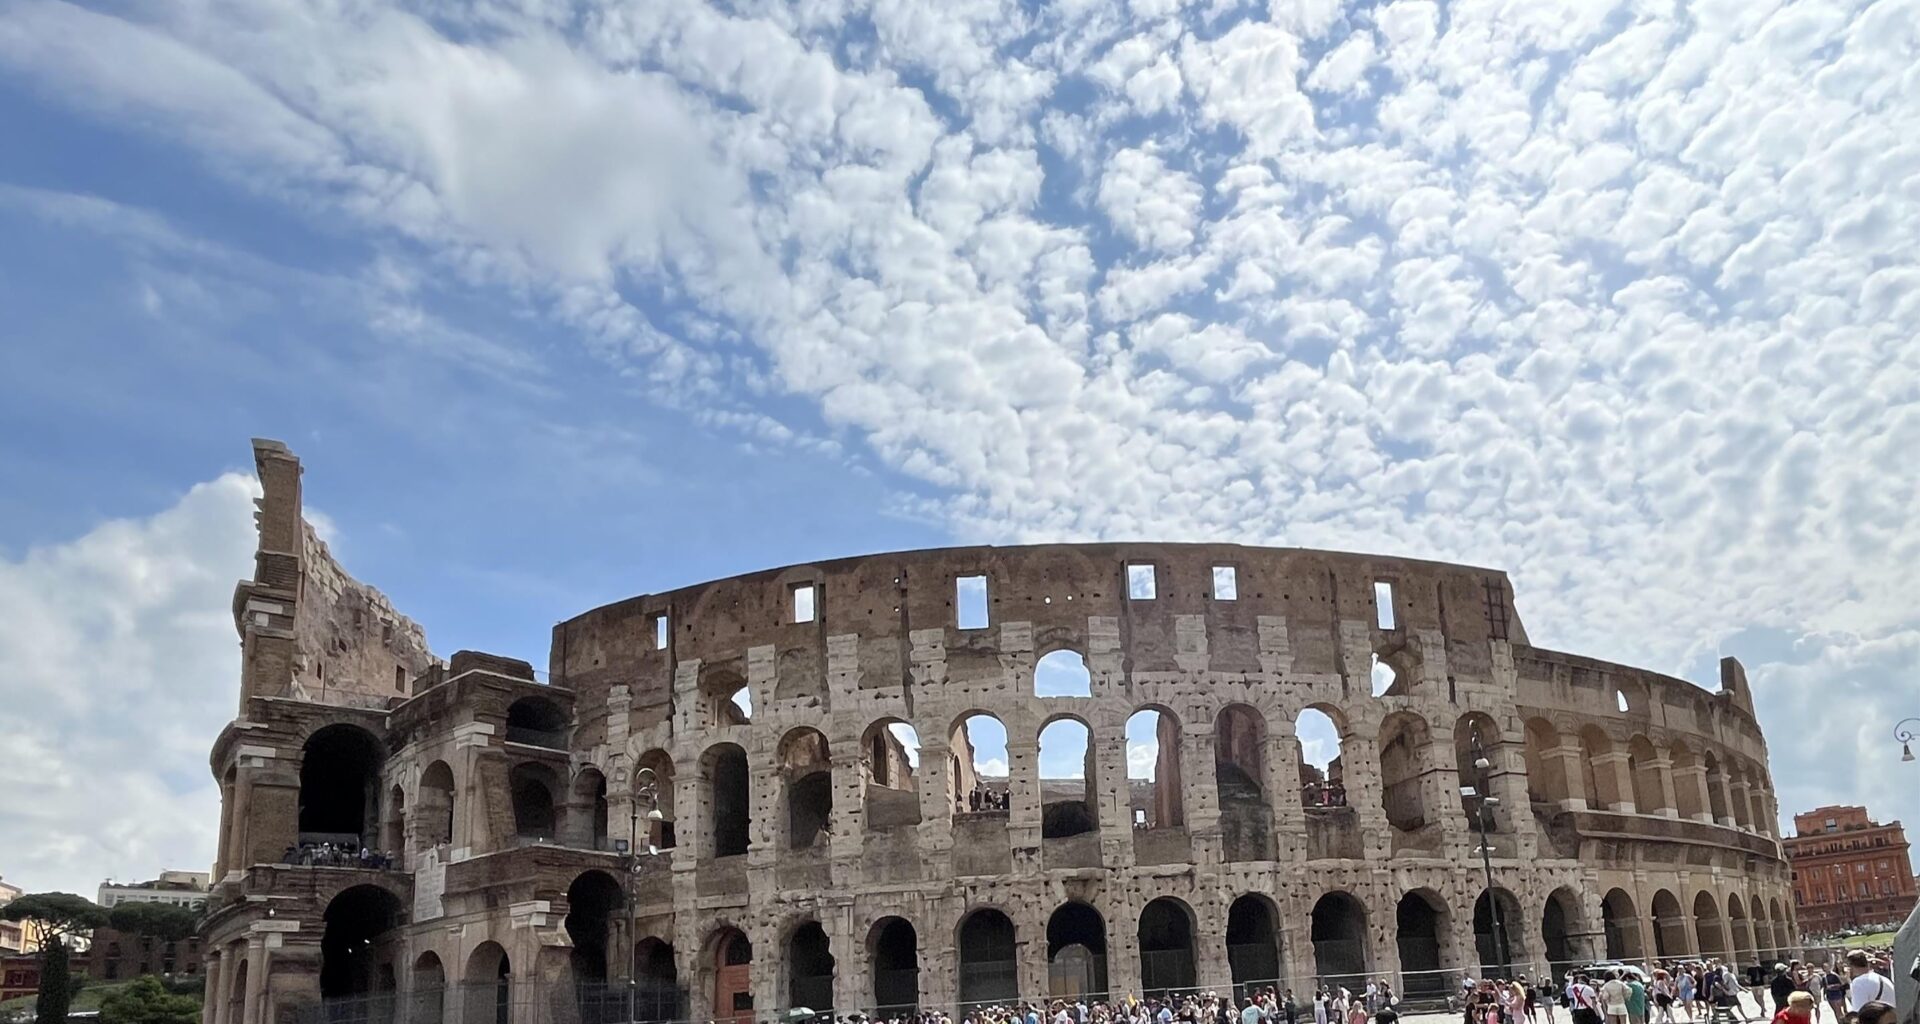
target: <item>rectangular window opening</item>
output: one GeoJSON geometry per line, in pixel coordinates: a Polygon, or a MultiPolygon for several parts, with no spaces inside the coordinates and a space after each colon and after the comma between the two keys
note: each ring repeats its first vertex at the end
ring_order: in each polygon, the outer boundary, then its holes
{"type": "Polygon", "coordinates": [[[396,666],[395,671],[395,685],[396,691],[405,693],[406,687],[406,671],[404,666],[396,666]]]}
{"type": "Polygon", "coordinates": [[[653,644],[653,649],[657,651],[663,651],[667,649],[669,634],[669,616],[665,613],[658,613],[651,617],[653,644]]]}
{"type": "Polygon", "coordinates": [[[985,629],[989,624],[987,578],[983,575],[955,577],[956,593],[955,599],[957,627],[961,629],[985,629]]]}
{"type": "Polygon", "coordinates": [[[792,610],[794,623],[807,623],[815,620],[817,587],[811,583],[792,588],[792,610]]]}
{"type": "Polygon", "coordinates": [[[1150,564],[1129,564],[1126,568],[1128,598],[1134,600],[1153,600],[1156,596],[1156,588],[1155,567],[1150,564]]]}
{"type": "Polygon", "coordinates": [[[1376,609],[1376,626],[1383,630],[1392,630],[1396,628],[1393,585],[1387,581],[1377,581],[1373,584],[1376,609]]]}
{"type": "Polygon", "coordinates": [[[1213,590],[1213,595],[1216,600],[1223,601],[1232,601],[1237,600],[1237,588],[1236,569],[1231,566],[1216,566],[1212,568],[1213,590]]]}

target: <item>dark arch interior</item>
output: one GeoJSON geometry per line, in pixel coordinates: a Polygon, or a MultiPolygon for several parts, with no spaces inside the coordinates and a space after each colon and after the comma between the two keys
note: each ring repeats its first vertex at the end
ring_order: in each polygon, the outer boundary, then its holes
{"type": "Polygon", "coordinates": [[[808,1008],[823,1012],[831,1010],[833,1003],[833,986],[835,962],[822,926],[816,922],[809,922],[796,929],[789,940],[788,956],[789,978],[789,1005],[795,1008],[808,1008]]]}
{"type": "Polygon", "coordinates": [[[568,888],[569,909],[563,924],[574,946],[570,955],[576,984],[602,984],[608,980],[608,957],[613,921],[623,902],[621,887],[610,875],[600,871],[588,871],[577,876],[568,888]]]}
{"type": "Polygon", "coordinates": [[[544,697],[528,696],[515,701],[508,709],[506,739],[510,742],[559,749],[565,749],[568,719],[557,703],[544,697]]]}
{"type": "Polygon", "coordinates": [[[1525,926],[1521,920],[1516,899],[1504,889],[1484,890],[1476,901],[1474,915],[1474,931],[1481,972],[1486,976],[1507,976],[1511,966],[1523,951],[1519,937],[1525,926]]]}
{"type": "Polygon", "coordinates": [[[1161,897],[1148,903],[1140,917],[1138,936],[1141,960],[1143,990],[1151,993],[1192,989],[1195,983],[1192,926],[1188,911],[1175,901],[1161,897]]]}
{"type": "Polygon", "coordinates": [[[831,771],[820,769],[792,780],[788,786],[788,822],[790,847],[794,849],[806,849],[826,843],[833,808],[831,771]]]}
{"type": "Polygon", "coordinates": [[[1005,1001],[1015,998],[1017,991],[1017,974],[1015,958],[1015,931],[1011,920],[998,910],[982,909],[971,914],[961,925],[959,935],[960,981],[959,988],[962,1004],[1005,1001]]]}
{"type": "Polygon", "coordinates": [[[638,1021],[666,1021],[684,1018],[683,1003],[672,944],[656,937],[649,937],[636,944],[634,951],[634,1018],[638,1021]]]}
{"type": "Polygon", "coordinates": [[[911,924],[900,918],[889,918],[875,935],[873,954],[873,978],[875,1003],[883,1012],[910,1013],[918,1006],[918,974],[917,935],[911,924]]]}
{"type": "Polygon", "coordinates": [[[737,856],[747,852],[749,824],[749,787],[747,759],[744,750],[729,744],[714,755],[711,772],[714,856],[737,856]]]}
{"type": "Polygon", "coordinates": [[[1662,957],[1678,955],[1686,949],[1686,925],[1678,900],[1670,891],[1662,889],[1655,893],[1651,907],[1654,923],[1655,955],[1662,957]]]}
{"type": "Polygon", "coordinates": [[[1226,940],[1230,971],[1237,995],[1244,997],[1251,988],[1263,984],[1277,984],[1280,980],[1279,947],[1272,908],[1263,898],[1244,894],[1230,905],[1227,919],[1226,940]]]}
{"type": "MultiPolygon", "coordinates": [[[[493,1024],[507,1024],[512,1004],[510,959],[497,944],[487,942],[478,947],[470,956],[466,967],[465,980],[469,1001],[478,999],[486,986],[491,985],[493,990],[492,1017],[493,1024]]],[[[479,1005],[471,1003],[472,1009],[465,1024],[485,1024],[486,1016],[479,1005]]]]}
{"type": "Polygon", "coordinates": [[[418,820],[418,838],[423,847],[451,843],[453,836],[453,826],[455,791],[451,770],[445,762],[437,761],[428,766],[421,778],[416,813],[418,820]]]}
{"type": "Polygon", "coordinates": [[[334,725],[320,729],[310,737],[304,747],[300,775],[298,830],[306,841],[348,842],[356,846],[373,845],[370,828],[377,819],[379,777],[384,755],[378,741],[364,730],[352,725],[334,725]]]}
{"type": "Polygon", "coordinates": [[[1104,994],[1107,989],[1107,944],[1104,919],[1093,907],[1077,901],[1071,901],[1057,908],[1048,920],[1046,935],[1051,992],[1061,995],[1085,995],[1104,994]]]}
{"type": "Polygon", "coordinates": [[[395,991],[393,967],[389,958],[392,952],[384,939],[402,921],[400,900],[380,887],[365,885],[347,889],[331,900],[324,913],[324,929],[322,937],[321,994],[326,1000],[395,991]]]}
{"type": "Polygon", "coordinates": [[[1601,912],[1606,957],[1611,960],[1639,959],[1640,955],[1638,948],[1636,915],[1631,897],[1622,890],[1616,889],[1609,892],[1602,903],[1601,912]],[[1632,934],[1628,933],[1630,928],[1636,931],[1632,934]]]}
{"type": "Polygon", "coordinates": [[[1316,974],[1328,984],[1346,984],[1350,989],[1362,984],[1366,971],[1366,922],[1364,909],[1357,899],[1347,893],[1335,892],[1322,896],[1313,909],[1310,935],[1314,947],[1316,974]]]}
{"type": "Polygon", "coordinates": [[[527,838],[554,839],[556,832],[556,818],[554,789],[556,780],[552,771],[543,765],[524,763],[513,767],[509,774],[509,784],[514,815],[516,834],[527,838]]]}
{"type": "Polygon", "coordinates": [[[1094,831],[1096,826],[1093,816],[1085,801],[1076,799],[1049,803],[1042,808],[1042,838],[1065,838],[1094,831]]]}
{"type": "Polygon", "coordinates": [[[1556,981],[1563,978],[1572,960],[1572,955],[1569,932],[1573,916],[1565,902],[1567,898],[1564,892],[1556,891],[1547,901],[1542,914],[1542,933],[1549,967],[1556,981]]]}
{"type": "Polygon", "coordinates": [[[1441,941],[1440,914],[1431,901],[1420,893],[1408,892],[1399,902],[1396,912],[1397,946],[1402,964],[1405,992],[1410,995],[1438,995],[1448,992],[1450,982],[1441,975],[1440,945],[1441,941]]]}

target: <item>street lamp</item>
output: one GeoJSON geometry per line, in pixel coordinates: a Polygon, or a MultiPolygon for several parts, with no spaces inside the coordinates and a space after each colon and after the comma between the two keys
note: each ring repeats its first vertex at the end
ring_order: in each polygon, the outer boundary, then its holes
{"type": "MultiPolygon", "coordinates": [[[[649,809],[646,815],[649,828],[645,852],[649,856],[658,853],[652,838],[653,823],[665,820],[658,804],[658,780],[654,769],[643,767],[631,771],[623,762],[615,770],[615,784],[631,794],[629,799],[630,821],[629,838],[616,844],[616,849],[626,855],[623,890],[627,916],[626,939],[631,940],[636,913],[632,888],[634,878],[640,867],[639,831],[640,805],[643,800],[649,809]]],[[[627,983],[628,1023],[634,1024],[637,1017],[637,977],[633,957],[632,943],[628,940],[625,952],[627,983]]]]}
{"type": "Polygon", "coordinates": [[[1920,733],[1907,726],[1911,724],[1920,725],[1920,718],[1908,718],[1896,724],[1895,729],[1895,739],[1902,744],[1902,752],[1901,761],[1906,762],[1912,762],[1916,759],[1911,748],[1913,741],[1920,737],[1920,733]]]}
{"type": "Polygon", "coordinates": [[[1491,761],[1484,755],[1477,726],[1470,734],[1473,759],[1472,766],[1477,773],[1476,785],[1460,787],[1463,796],[1478,797],[1474,819],[1480,842],[1478,851],[1482,859],[1496,956],[1501,978],[1511,975],[1510,958],[1498,900],[1495,894],[1487,816],[1490,808],[1499,804],[1499,799],[1490,793],[1491,761]]]}

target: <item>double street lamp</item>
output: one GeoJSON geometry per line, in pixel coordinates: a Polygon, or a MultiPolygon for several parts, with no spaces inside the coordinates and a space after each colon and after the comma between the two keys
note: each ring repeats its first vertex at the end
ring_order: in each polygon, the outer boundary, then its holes
{"type": "Polygon", "coordinates": [[[1477,726],[1470,734],[1473,766],[1477,774],[1475,784],[1461,787],[1463,797],[1479,799],[1473,816],[1480,843],[1479,848],[1485,874],[1486,896],[1490,912],[1494,951],[1501,979],[1511,975],[1509,951],[1498,898],[1495,893],[1488,820],[1489,811],[1501,801],[1490,792],[1491,763],[1483,751],[1477,726]]]}
{"type": "MultiPolygon", "coordinates": [[[[630,826],[628,839],[615,841],[616,852],[625,853],[623,893],[627,920],[626,935],[630,940],[636,915],[633,892],[633,880],[640,868],[640,806],[643,801],[649,807],[645,815],[648,825],[645,855],[652,856],[659,852],[652,839],[655,823],[665,821],[658,802],[658,778],[653,768],[641,767],[631,770],[623,763],[615,769],[615,784],[629,794],[630,826]]],[[[637,1017],[637,974],[630,941],[625,951],[627,982],[628,1023],[633,1024],[637,1017]]]]}

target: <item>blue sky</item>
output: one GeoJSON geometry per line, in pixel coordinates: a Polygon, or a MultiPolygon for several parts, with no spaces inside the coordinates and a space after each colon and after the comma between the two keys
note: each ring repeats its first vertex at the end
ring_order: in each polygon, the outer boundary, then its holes
{"type": "Polygon", "coordinates": [[[232,707],[234,644],[225,604],[247,565],[247,437],[283,438],[306,460],[308,504],[344,563],[424,624],[437,652],[476,647],[543,661],[551,622],[618,597],[783,563],[916,545],[1112,538],[1211,539],[1369,550],[1506,567],[1534,642],[1712,681],[1720,654],[1747,660],[1786,810],[1843,800],[1920,822],[1920,786],[1900,773],[1891,722],[1920,711],[1920,484],[1909,455],[1920,430],[1920,94],[1912,74],[1920,0],[1758,2],[1194,0],[856,0],[131,3],[0,2],[0,471],[0,831],[9,881],[73,889],[210,861],[214,815],[204,750],[232,707]]]}

